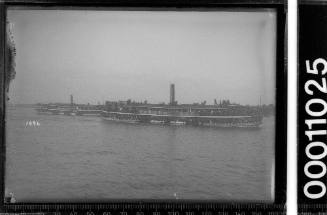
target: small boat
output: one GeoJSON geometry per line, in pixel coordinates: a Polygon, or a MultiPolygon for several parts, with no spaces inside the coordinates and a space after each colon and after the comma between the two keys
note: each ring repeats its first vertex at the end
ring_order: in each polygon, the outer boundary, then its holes
{"type": "Polygon", "coordinates": [[[150,120],[150,123],[153,124],[165,124],[165,121],[157,120],[150,120]]]}
{"type": "Polygon", "coordinates": [[[177,121],[179,120],[175,121],[170,121],[170,124],[173,125],[184,125],[187,123],[183,121],[177,121]]]}

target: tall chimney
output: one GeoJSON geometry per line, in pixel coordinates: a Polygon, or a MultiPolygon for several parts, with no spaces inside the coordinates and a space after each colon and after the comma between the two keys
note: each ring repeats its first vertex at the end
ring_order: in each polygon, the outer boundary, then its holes
{"type": "Polygon", "coordinates": [[[176,85],[172,84],[170,86],[170,105],[175,105],[175,86],[176,85]]]}
{"type": "Polygon", "coordinates": [[[72,107],[74,103],[73,100],[73,95],[70,95],[70,103],[72,107]]]}

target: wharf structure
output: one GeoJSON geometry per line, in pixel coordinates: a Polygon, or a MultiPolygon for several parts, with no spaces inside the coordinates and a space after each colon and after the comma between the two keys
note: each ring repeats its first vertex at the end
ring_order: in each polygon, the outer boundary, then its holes
{"type": "Polygon", "coordinates": [[[175,99],[175,84],[170,84],[170,98],[168,104],[150,104],[146,102],[134,102],[130,100],[124,101],[108,101],[103,105],[78,105],[73,102],[73,98],[71,95],[71,103],[68,105],[57,105],[56,107],[49,105],[39,107],[38,112],[68,115],[94,115],[102,117],[103,120],[114,122],[131,123],[135,124],[140,123],[170,125],[187,125],[198,126],[221,127],[259,127],[262,123],[263,115],[260,106],[245,106],[237,104],[233,104],[228,100],[223,100],[218,103],[215,99],[214,105],[206,105],[206,102],[190,104],[179,104],[175,99]]]}
{"type": "Polygon", "coordinates": [[[36,111],[40,114],[64,115],[84,115],[97,116],[101,116],[101,115],[103,111],[103,106],[99,105],[83,104],[78,104],[74,103],[73,95],[70,95],[70,102],[69,104],[65,103],[57,103],[41,104],[37,104],[36,111]]]}

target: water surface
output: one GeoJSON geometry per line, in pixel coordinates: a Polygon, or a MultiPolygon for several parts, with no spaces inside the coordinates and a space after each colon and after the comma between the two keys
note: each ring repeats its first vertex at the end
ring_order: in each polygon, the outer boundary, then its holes
{"type": "Polygon", "coordinates": [[[8,109],[6,127],[7,132],[6,143],[7,147],[5,187],[7,192],[13,192],[18,202],[52,201],[89,201],[119,199],[190,199],[232,201],[272,201],[274,150],[274,117],[264,118],[264,123],[261,129],[229,129],[151,125],[136,125],[107,122],[98,117],[45,115],[39,115],[31,108],[16,107],[8,109]],[[31,120],[39,122],[39,126],[30,126],[25,123],[31,120]]]}

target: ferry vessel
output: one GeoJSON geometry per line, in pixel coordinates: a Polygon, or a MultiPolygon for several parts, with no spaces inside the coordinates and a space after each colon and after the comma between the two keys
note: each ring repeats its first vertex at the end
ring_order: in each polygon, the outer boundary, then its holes
{"type": "Polygon", "coordinates": [[[185,115],[178,115],[180,116],[172,115],[148,114],[127,113],[102,111],[102,119],[108,121],[114,122],[137,123],[141,123],[163,125],[172,125],[179,126],[190,125],[194,126],[217,127],[223,127],[228,128],[228,127],[251,128],[261,127],[263,116],[259,115],[254,116],[213,116],[215,115],[207,116],[185,115]]]}

